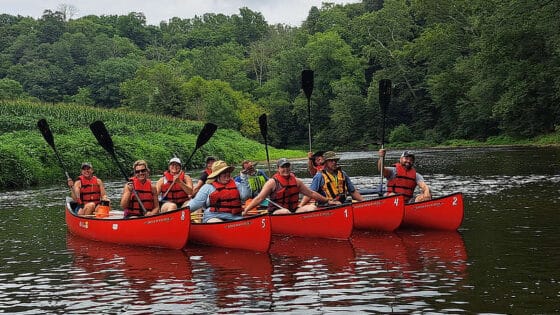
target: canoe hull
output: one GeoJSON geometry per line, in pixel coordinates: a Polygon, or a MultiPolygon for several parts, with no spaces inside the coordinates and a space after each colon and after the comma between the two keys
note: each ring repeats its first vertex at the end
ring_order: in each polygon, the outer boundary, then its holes
{"type": "Polygon", "coordinates": [[[272,233],[278,235],[287,235],[303,237],[329,238],[334,239],[348,239],[352,233],[353,223],[352,205],[343,205],[338,207],[322,209],[310,212],[289,214],[271,215],[272,233]]]}
{"type": "Polygon", "coordinates": [[[208,223],[192,223],[189,236],[189,242],[212,246],[243,249],[264,252],[268,251],[270,246],[271,232],[271,223],[268,215],[258,215],[235,221],[208,223]]]}
{"type": "Polygon", "coordinates": [[[401,225],[404,215],[404,197],[401,195],[394,195],[381,198],[354,203],[352,207],[354,224],[354,228],[359,229],[373,230],[390,232],[396,229],[401,225]]]}
{"type": "Polygon", "coordinates": [[[125,219],[121,218],[100,218],[79,216],[70,211],[67,205],[65,213],[65,217],[68,231],[75,235],[88,239],[104,242],[128,245],[169,248],[172,249],[182,249],[186,243],[188,238],[190,225],[190,214],[188,210],[177,210],[147,217],[125,219]]]}
{"type": "Polygon", "coordinates": [[[406,228],[428,229],[439,230],[457,230],[462,223],[464,215],[463,200],[462,193],[454,193],[449,195],[422,202],[405,205],[405,211],[401,227],[406,228]]]}

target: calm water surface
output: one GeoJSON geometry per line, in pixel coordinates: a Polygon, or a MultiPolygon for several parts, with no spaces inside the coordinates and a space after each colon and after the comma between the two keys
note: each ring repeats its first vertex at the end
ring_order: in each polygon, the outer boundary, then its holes
{"type": "MultiPolygon", "coordinates": [[[[437,196],[457,191],[463,192],[465,199],[465,219],[458,232],[402,231],[386,234],[355,230],[350,241],[274,237],[269,254],[190,245],[186,251],[126,247],[89,241],[67,234],[63,216],[63,198],[67,193],[63,186],[23,191],[0,192],[0,312],[30,314],[91,314],[96,313],[131,314],[282,313],[286,314],[363,313],[456,313],[536,314],[560,312],[560,241],[558,236],[560,221],[560,148],[487,148],[483,149],[429,150],[417,152],[417,166],[437,196]]],[[[379,184],[379,175],[373,171],[374,153],[370,152],[343,153],[341,163],[359,188],[371,188],[379,184]]],[[[118,201],[123,182],[108,182],[108,193],[114,202],[118,201]]],[[[304,177],[305,161],[294,163],[297,174],[304,177]]],[[[389,152],[387,161],[396,161],[399,152],[389,152]]]]}

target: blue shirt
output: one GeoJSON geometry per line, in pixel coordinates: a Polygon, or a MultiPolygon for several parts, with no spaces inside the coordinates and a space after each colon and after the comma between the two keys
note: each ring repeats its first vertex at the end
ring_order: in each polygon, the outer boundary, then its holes
{"type": "MultiPolygon", "coordinates": [[[[193,211],[202,208],[205,210],[208,209],[210,203],[209,200],[209,195],[217,189],[211,184],[206,183],[202,186],[195,196],[189,203],[190,210],[193,211]]],[[[251,192],[248,183],[246,174],[243,174],[240,179],[240,182],[235,182],[240,195],[240,199],[243,201],[251,196],[251,192]]]]}

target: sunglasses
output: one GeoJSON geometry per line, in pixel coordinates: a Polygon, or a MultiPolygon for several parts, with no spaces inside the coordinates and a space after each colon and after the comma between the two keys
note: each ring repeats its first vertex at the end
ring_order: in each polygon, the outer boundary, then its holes
{"type": "Polygon", "coordinates": [[[143,169],[135,170],[134,172],[135,174],[146,173],[147,171],[147,169],[145,168],[143,169]]]}

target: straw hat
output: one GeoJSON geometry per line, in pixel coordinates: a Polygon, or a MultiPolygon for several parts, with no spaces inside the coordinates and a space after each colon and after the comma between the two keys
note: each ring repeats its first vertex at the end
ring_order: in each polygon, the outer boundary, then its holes
{"type": "Polygon", "coordinates": [[[212,172],[208,177],[208,179],[213,179],[217,177],[219,175],[224,172],[232,172],[236,168],[232,166],[228,166],[226,162],[220,160],[215,162],[214,162],[212,166],[212,172]]]}

